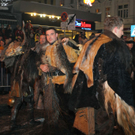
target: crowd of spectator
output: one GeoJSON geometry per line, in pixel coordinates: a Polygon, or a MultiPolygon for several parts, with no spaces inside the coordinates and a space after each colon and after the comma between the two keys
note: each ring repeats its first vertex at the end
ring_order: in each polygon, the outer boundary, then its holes
{"type": "MultiPolygon", "coordinates": [[[[23,38],[22,26],[18,25],[16,25],[16,26],[13,30],[11,26],[12,25],[7,25],[5,29],[3,24],[2,23],[0,30],[0,46],[1,46],[5,47],[8,43],[14,41],[16,39],[17,39],[18,36],[21,36],[23,38]]],[[[45,33],[44,32],[45,30],[40,26],[37,28],[33,28],[32,24],[31,26],[31,23],[28,22],[25,27],[24,30],[25,28],[26,37],[33,40],[34,42],[38,42],[39,40],[40,35],[45,33]]],[[[0,49],[2,49],[1,47],[0,49]]]]}

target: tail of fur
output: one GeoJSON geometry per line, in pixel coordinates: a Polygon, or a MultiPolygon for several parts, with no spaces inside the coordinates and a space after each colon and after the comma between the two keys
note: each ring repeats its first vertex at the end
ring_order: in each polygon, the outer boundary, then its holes
{"type": "Polygon", "coordinates": [[[99,93],[98,96],[101,106],[103,106],[108,114],[109,116],[110,108],[112,112],[113,111],[114,116],[116,116],[118,124],[122,127],[126,135],[135,135],[135,111],[133,107],[129,105],[123,100],[121,98],[118,94],[116,94],[114,90],[110,87],[107,81],[106,75],[104,75],[102,70],[103,60],[101,59],[99,59],[98,64],[99,65],[98,67],[100,76],[99,81],[99,85],[97,91],[99,93]]]}
{"type": "Polygon", "coordinates": [[[52,82],[50,78],[49,83],[49,85],[46,85],[45,89],[44,87],[44,101],[45,115],[46,123],[49,125],[53,125],[57,123],[58,121],[60,109],[59,111],[60,107],[59,109],[59,100],[56,93],[54,84],[52,82]]]}
{"type": "Polygon", "coordinates": [[[66,77],[64,84],[64,89],[65,91],[63,92],[67,93],[71,93],[72,91],[71,92],[72,88],[72,76],[73,78],[72,69],[72,65],[69,61],[67,55],[61,42],[58,42],[57,47],[56,45],[57,49],[57,68],[61,69],[59,70],[63,69],[65,71],[66,77]]]}
{"type": "Polygon", "coordinates": [[[104,90],[105,102],[104,101],[105,105],[105,108],[108,113],[108,108],[109,108],[108,104],[109,102],[113,111],[114,115],[116,114],[118,124],[122,127],[126,135],[135,135],[135,112],[134,108],[130,106],[115,93],[108,84],[108,83],[106,80],[103,85],[104,90]]]}

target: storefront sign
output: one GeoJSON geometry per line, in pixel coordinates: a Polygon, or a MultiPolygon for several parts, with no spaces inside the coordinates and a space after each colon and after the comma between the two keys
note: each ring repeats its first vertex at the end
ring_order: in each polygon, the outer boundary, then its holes
{"type": "Polygon", "coordinates": [[[91,24],[89,23],[84,22],[86,21],[82,21],[80,22],[76,20],[75,22],[75,26],[80,28],[84,30],[91,30],[91,24]]]}
{"type": "Polygon", "coordinates": [[[131,25],[131,37],[135,37],[135,25],[131,25]]]}

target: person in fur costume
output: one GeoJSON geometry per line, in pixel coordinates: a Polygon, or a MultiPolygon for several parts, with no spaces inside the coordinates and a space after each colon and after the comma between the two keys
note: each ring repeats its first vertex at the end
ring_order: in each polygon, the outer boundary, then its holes
{"type": "Polygon", "coordinates": [[[20,128],[23,125],[18,125],[17,122],[17,116],[21,107],[24,102],[27,102],[28,108],[28,112],[26,113],[28,117],[29,124],[40,124],[40,122],[37,123],[34,119],[34,86],[35,80],[38,76],[38,70],[36,64],[36,60],[38,56],[38,54],[30,49],[28,48],[29,42],[27,41],[24,29],[24,22],[23,25],[23,29],[22,29],[24,37],[23,39],[20,37],[13,42],[10,43],[7,48],[5,48],[2,59],[4,61],[5,67],[9,69],[11,73],[11,89],[9,93],[9,96],[8,105],[12,107],[11,112],[11,116],[10,129],[13,130],[20,128]]]}
{"type": "Polygon", "coordinates": [[[78,55],[75,51],[71,46],[71,44],[67,45],[70,41],[66,38],[62,39],[62,41],[57,39],[58,37],[58,33],[57,33],[55,28],[51,27],[46,30],[46,37],[49,44],[50,45],[46,47],[45,52],[41,57],[42,65],[41,63],[40,68],[43,72],[41,78],[45,78],[43,79],[44,90],[44,100],[45,116],[44,129],[46,129],[42,132],[45,134],[67,134],[70,132],[69,128],[70,128],[68,124],[70,120],[70,115],[68,111],[68,107],[67,105],[69,97],[69,93],[71,93],[71,87],[73,74],[72,73],[72,68],[78,57],[78,55]],[[45,81],[46,83],[45,85],[44,83],[45,81]]]}
{"type": "Polygon", "coordinates": [[[69,102],[69,109],[75,112],[76,116],[74,122],[74,127],[79,130],[83,133],[87,135],[102,135],[125,134],[123,133],[132,135],[135,134],[135,114],[133,106],[133,96],[131,80],[130,76],[131,70],[131,61],[132,61],[130,52],[125,43],[121,38],[123,34],[123,20],[119,17],[107,17],[104,22],[104,31],[98,36],[87,42],[84,46],[74,67],[73,72],[77,74],[73,78],[73,82],[72,86],[73,90],[69,102]]]}
{"type": "MultiPolygon", "coordinates": [[[[41,88],[41,82],[40,84],[41,80],[41,78],[40,75],[37,79],[36,77],[35,85],[34,94],[35,108],[40,109],[44,109],[43,104],[43,94],[41,88]]],[[[46,36],[43,34],[41,34],[39,40],[40,41],[36,43],[35,47],[32,48],[32,50],[33,50],[39,54],[40,55],[41,50],[45,50],[45,49],[47,46],[48,45],[46,40],[46,36]]]]}

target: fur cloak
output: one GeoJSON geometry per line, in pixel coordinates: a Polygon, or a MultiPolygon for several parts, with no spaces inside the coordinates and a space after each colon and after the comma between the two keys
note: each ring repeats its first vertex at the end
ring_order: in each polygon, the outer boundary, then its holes
{"type": "MultiPolygon", "coordinates": [[[[89,41],[85,44],[77,61],[75,65],[73,70],[76,75],[73,79],[73,90],[70,101],[69,102],[69,108],[74,111],[76,111],[80,108],[85,107],[94,107],[96,110],[98,105],[102,108],[106,108],[106,113],[108,113],[109,119],[112,118],[110,114],[113,112],[115,118],[115,113],[117,113],[116,117],[120,118],[118,114],[119,114],[116,108],[114,108],[118,105],[113,106],[111,103],[116,103],[118,103],[111,99],[115,99],[115,101],[120,99],[125,102],[131,111],[125,113],[127,114],[125,119],[126,119],[124,123],[128,122],[131,127],[132,131],[134,131],[134,120],[129,122],[128,117],[130,119],[134,112],[132,108],[133,104],[133,98],[131,80],[129,70],[130,72],[131,60],[131,56],[129,50],[124,41],[116,37],[112,32],[106,30],[105,29],[104,34],[100,34],[98,37],[93,39],[89,41]],[[102,77],[100,73],[99,66],[100,66],[99,61],[100,58],[103,61],[102,66],[102,71],[105,76],[106,74],[106,79],[107,83],[104,84],[103,82],[99,81],[102,77]],[[110,94],[105,93],[106,89],[113,90],[112,95],[108,100],[108,97],[106,97],[110,94]],[[116,99],[114,97],[113,91],[120,98],[116,99]],[[103,86],[99,91],[98,86],[102,84],[103,86]],[[98,101],[92,99],[97,98],[98,101]],[[86,85],[85,83],[85,79],[87,83],[86,85]]],[[[130,127],[126,127],[119,123],[120,121],[122,124],[121,120],[117,120],[120,125],[121,125],[126,133],[130,133],[126,131],[126,128],[130,129],[130,127]]],[[[124,107],[121,106],[119,112],[125,112],[125,111],[124,107]]],[[[105,133],[101,132],[106,129],[107,129],[107,125],[106,127],[100,129],[99,132],[105,134],[105,133]]],[[[111,128],[109,129],[108,127],[108,129],[110,133],[112,132],[111,128]]],[[[118,104],[121,105],[126,106],[126,105],[121,104],[124,102],[118,104]]],[[[98,130],[95,132],[98,133],[98,130]]],[[[107,131],[106,134],[108,134],[107,131]]]]}

